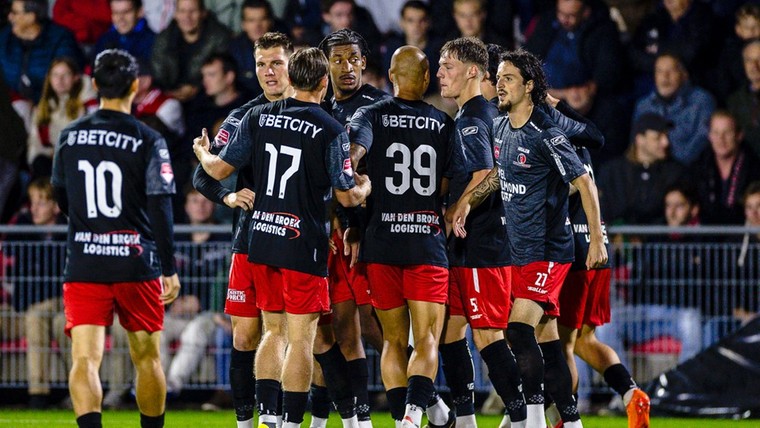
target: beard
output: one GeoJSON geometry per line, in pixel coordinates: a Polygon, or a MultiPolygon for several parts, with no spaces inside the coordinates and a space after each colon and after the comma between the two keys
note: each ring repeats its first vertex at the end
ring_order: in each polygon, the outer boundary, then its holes
{"type": "Polygon", "coordinates": [[[498,106],[499,111],[505,113],[503,112],[508,112],[512,109],[512,105],[511,101],[507,100],[503,101],[500,100],[498,106]]]}

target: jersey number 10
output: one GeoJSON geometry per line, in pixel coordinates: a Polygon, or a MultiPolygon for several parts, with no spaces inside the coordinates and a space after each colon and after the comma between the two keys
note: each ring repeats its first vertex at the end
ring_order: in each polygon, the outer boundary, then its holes
{"type": "Polygon", "coordinates": [[[88,160],[78,160],[78,170],[84,172],[87,218],[94,218],[98,217],[98,213],[111,218],[115,218],[119,216],[122,210],[122,172],[120,168],[116,163],[109,161],[101,161],[95,168],[88,160]],[[106,173],[111,174],[110,190],[111,188],[111,198],[113,205],[109,205],[107,194],[108,186],[106,177],[106,173]]]}
{"type": "Polygon", "coordinates": [[[412,152],[406,145],[399,143],[393,143],[386,149],[386,156],[395,159],[397,153],[401,154],[401,161],[394,164],[394,171],[400,173],[400,183],[393,177],[386,177],[385,180],[386,189],[392,194],[397,195],[402,195],[413,186],[415,191],[420,195],[425,196],[430,196],[436,191],[436,151],[432,146],[423,144],[419,146],[412,152]],[[411,170],[413,169],[420,178],[411,179],[411,170]],[[423,165],[423,158],[428,157],[427,166],[423,165]],[[427,185],[423,184],[423,177],[427,177],[427,185]]]}

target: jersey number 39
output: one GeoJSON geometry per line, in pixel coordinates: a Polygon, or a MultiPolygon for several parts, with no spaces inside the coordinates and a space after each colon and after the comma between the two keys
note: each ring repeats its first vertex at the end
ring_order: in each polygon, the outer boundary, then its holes
{"type": "Polygon", "coordinates": [[[400,184],[398,181],[398,176],[385,178],[386,189],[392,194],[397,195],[405,194],[412,186],[419,195],[426,196],[432,195],[436,190],[436,159],[437,157],[435,149],[429,145],[421,145],[412,152],[407,146],[401,143],[395,142],[388,147],[386,151],[386,157],[397,160],[394,165],[394,171],[400,174],[400,184]],[[412,174],[412,168],[417,175],[415,178],[411,178],[412,174]],[[400,159],[397,158],[397,154],[401,154],[400,159]]]}

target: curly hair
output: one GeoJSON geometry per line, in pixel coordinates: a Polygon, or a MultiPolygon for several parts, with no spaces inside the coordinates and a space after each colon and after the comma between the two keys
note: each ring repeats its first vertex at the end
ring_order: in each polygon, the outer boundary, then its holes
{"type": "Polygon", "coordinates": [[[529,52],[522,49],[505,52],[501,57],[500,62],[509,62],[519,70],[525,85],[529,81],[533,80],[533,88],[531,92],[531,98],[534,105],[540,105],[545,103],[546,94],[548,87],[547,79],[540,60],[536,56],[529,52]]]}
{"type": "Polygon", "coordinates": [[[366,56],[370,54],[370,50],[368,45],[364,38],[357,32],[349,29],[341,29],[330,34],[321,41],[318,47],[324,53],[326,57],[329,57],[331,48],[335,46],[352,45],[358,45],[362,56],[366,56]]]}

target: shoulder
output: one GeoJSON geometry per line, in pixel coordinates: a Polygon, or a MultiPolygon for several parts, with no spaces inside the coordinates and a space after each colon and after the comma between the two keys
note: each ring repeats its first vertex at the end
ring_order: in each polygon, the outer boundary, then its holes
{"type": "Polygon", "coordinates": [[[702,88],[697,86],[691,86],[690,89],[689,98],[688,102],[693,103],[697,103],[701,108],[705,108],[710,107],[710,105],[714,104],[714,98],[709,92],[702,88]]]}

